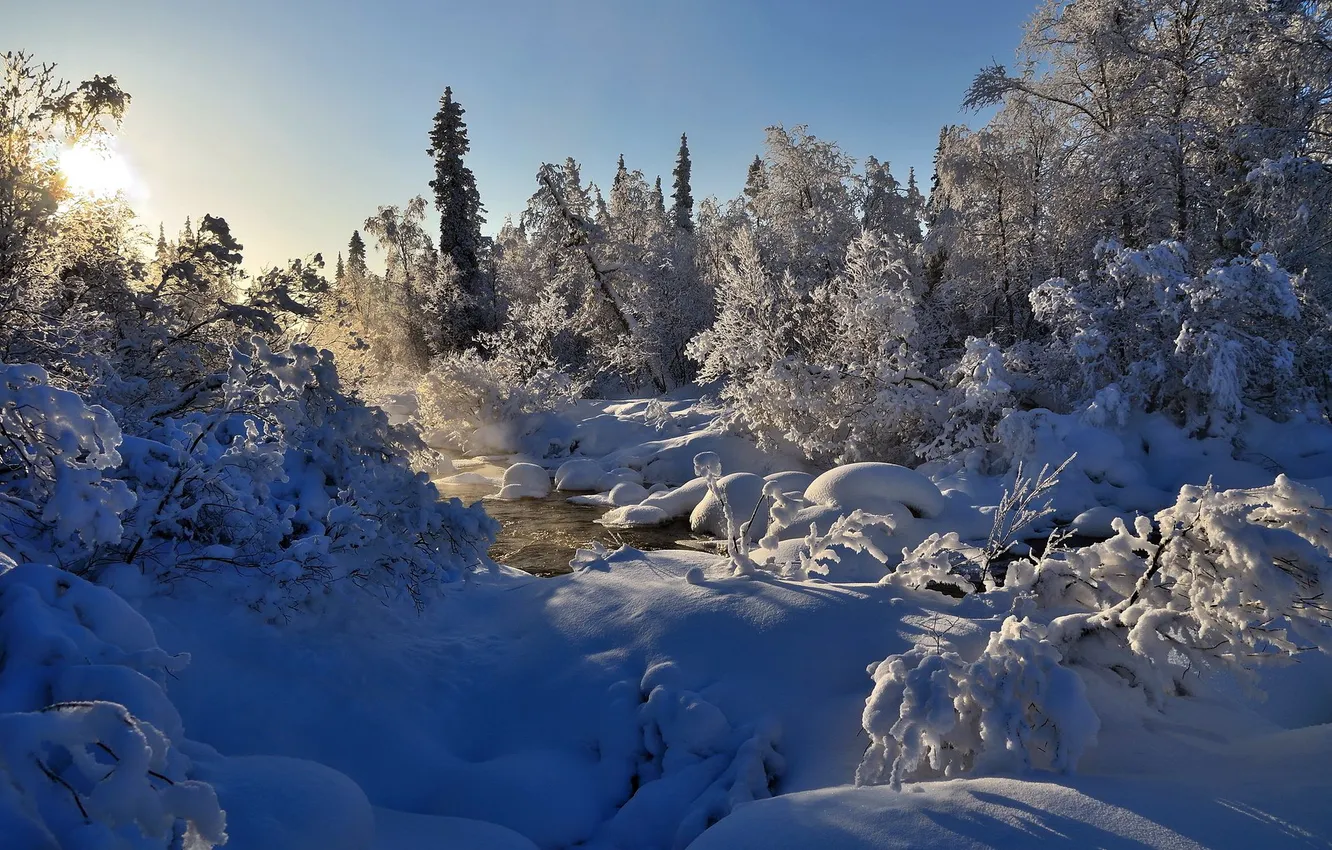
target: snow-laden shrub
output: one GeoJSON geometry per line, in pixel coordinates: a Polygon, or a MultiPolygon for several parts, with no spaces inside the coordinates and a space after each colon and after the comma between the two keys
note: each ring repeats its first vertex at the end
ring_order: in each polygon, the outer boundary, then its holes
{"type": "Polygon", "coordinates": [[[891,575],[884,577],[883,582],[913,589],[934,590],[959,597],[977,592],[979,584],[984,587],[980,580],[981,566],[985,561],[985,550],[962,541],[956,531],[943,534],[933,533],[914,548],[903,552],[903,559],[891,575]]]}
{"type": "Polygon", "coordinates": [[[1327,584],[1332,581],[1332,539],[1322,498],[1312,489],[1280,475],[1271,487],[1221,491],[1209,485],[1182,487],[1176,504],[1158,513],[1154,522],[1141,516],[1133,529],[1116,519],[1114,538],[1088,547],[1051,553],[1034,563],[1016,564],[1010,572],[1009,584],[1030,594],[1031,602],[1048,608],[1084,607],[1085,611],[1053,620],[1050,633],[1070,661],[1120,669],[1156,702],[1185,688],[1185,677],[1190,671],[1218,661],[1242,671],[1262,662],[1288,660],[1313,649],[1332,653],[1332,608],[1326,601],[1327,584]]]}
{"type": "Polygon", "coordinates": [[[566,409],[581,397],[586,386],[558,369],[542,367],[526,375],[515,369],[503,355],[485,360],[474,350],[441,358],[423,378],[418,388],[423,423],[436,431],[455,447],[464,448],[471,434],[482,426],[510,423],[525,415],[566,409]]]}
{"type": "Polygon", "coordinates": [[[256,338],[235,347],[228,370],[211,376],[176,409],[140,418],[132,433],[123,433],[110,413],[48,383],[42,370],[29,366],[0,366],[0,551],[11,550],[23,560],[56,560],[78,574],[119,582],[139,573],[168,584],[186,576],[229,589],[246,604],[270,617],[281,617],[352,589],[366,590],[387,601],[405,598],[419,606],[484,559],[496,527],[481,510],[442,500],[425,475],[412,471],[410,455],[424,448],[412,427],[391,424],[387,415],[341,392],[331,355],[300,344],[278,352],[256,338]]]}
{"type": "Polygon", "coordinates": [[[0,557],[0,832],[5,846],[67,850],[206,848],[225,842],[225,819],[212,786],[191,778],[191,761],[177,748],[183,735],[180,718],[161,688],[166,676],[188,662],[187,656],[170,656],[158,647],[149,624],[116,594],[51,566],[29,564],[17,568],[0,557]]]}
{"type": "Polygon", "coordinates": [[[813,576],[829,575],[833,569],[832,565],[840,563],[845,552],[867,555],[879,563],[886,565],[891,559],[875,540],[873,534],[873,529],[883,529],[885,533],[892,534],[896,522],[893,517],[870,514],[858,509],[834,519],[825,532],[819,532],[816,524],[811,524],[810,531],[800,545],[796,562],[788,566],[785,576],[798,580],[806,580],[813,576]]]}
{"type": "Polygon", "coordinates": [[[618,763],[615,779],[618,793],[628,792],[627,799],[591,840],[589,846],[638,847],[683,850],[702,833],[741,804],[770,797],[776,781],[785,772],[786,762],[778,748],[782,730],[774,718],[765,717],[752,724],[733,723],[721,709],[687,685],[680,669],[670,661],[649,666],[640,681],[621,681],[613,685],[604,709],[598,748],[606,763],[618,763]]]}
{"type": "Polygon", "coordinates": [[[907,779],[957,775],[967,772],[1025,771],[1037,766],[1067,772],[1096,740],[1100,722],[1086,698],[1085,687],[1076,672],[1061,665],[1062,657],[1041,626],[1028,620],[1008,617],[975,661],[966,663],[957,653],[937,647],[918,646],[870,667],[875,684],[864,711],[863,726],[872,741],[856,773],[857,785],[888,783],[898,789],[907,779]]]}
{"type": "Polygon", "coordinates": [[[1005,365],[1002,349],[990,339],[969,337],[962,356],[953,369],[948,388],[937,403],[947,413],[942,427],[933,440],[918,449],[920,456],[931,460],[949,457],[972,448],[983,447],[995,442],[995,428],[1006,413],[1014,408],[1013,379],[1005,365]]]}
{"type": "Polygon", "coordinates": [[[1102,267],[1074,283],[1056,278],[1034,289],[1030,297],[1035,316],[1055,331],[1045,356],[1050,373],[1077,372],[1082,384],[1065,403],[1083,402],[1114,383],[1136,409],[1168,411],[1197,433],[1230,436],[1245,410],[1252,409],[1279,420],[1317,403],[1316,392],[1298,379],[1307,347],[1318,343],[1299,322],[1305,281],[1282,268],[1273,255],[1256,251],[1195,273],[1190,268],[1187,248],[1179,242],[1161,242],[1140,250],[1126,249],[1111,241],[1097,248],[1102,267]]]}
{"type": "MultiPolygon", "coordinates": [[[[1056,538],[1041,558],[1011,562],[1001,589],[989,581],[983,588],[1009,595],[1014,613],[975,663],[941,647],[920,646],[871,670],[876,683],[863,719],[872,741],[857,781],[899,783],[920,773],[924,762],[934,774],[1030,766],[1046,757],[1055,769],[1070,769],[1095,736],[1095,715],[1085,698],[1078,671],[1116,676],[1158,707],[1170,696],[1187,692],[1187,676],[1220,664],[1243,674],[1262,662],[1290,660],[1307,651],[1332,652],[1332,609],[1325,597],[1332,575],[1332,537],[1323,500],[1315,490],[1280,476],[1271,487],[1221,491],[1210,485],[1182,487],[1177,502],[1152,518],[1139,517],[1133,527],[1114,519],[1115,537],[1088,546],[1064,548],[1056,538]]],[[[964,577],[984,552],[971,552],[953,536],[934,536],[908,554],[892,581],[906,586],[980,591],[964,577]]]]}
{"type": "Polygon", "coordinates": [[[121,432],[113,416],[102,407],[88,405],[75,393],[50,386],[46,372],[37,366],[0,364],[0,544],[27,560],[44,551],[64,556],[78,549],[118,543],[122,533],[120,514],[131,507],[135,499],[123,483],[110,478],[106,473],[120,463],[121,432]]]}
{"type": "Polygon", "coordinates": [[[781,480],[766,480],[763,487],[762,498],[769,503],[769,514],[766,533],[759,543],[766,549],[775,550],[780,543],[781,533],[796,522],[800,510],[805,504],[804,500],[795,494],[785,492],[781,480]]]}
{"type": "Polygon", "coordinates": [[[1020,461],[1012,473],[1012,484],[1006,488],[993,513],[991,528],[984,545],[978,546],[962,541],[957,532],[933,533],[913,549],[904,549],[902,563],[882,582],[910,588],[936,590],[960,597],[973,593],[996,590],[1000,583],[995,567],[1020,541],[1018,536],[1052,513],[1051,494],[1058,486],[1061,476],[1077,455],[1072,455],[1054,470],[1045,465],[1035,477],[1025,476],[1020,461]]]}
{"type": "Polygon", "coordinates": [[[390,424],[388,416],[341,393],[331,356],[304,345],[278,353],[256,338],[237,348],[214,407],[165,420],[121,445],[125,463],[116,473],[134,488],[139,502],[125,522],[129,531],[114,558],[92,559],[94,573],[120,560],[166,582],[191,576],[233,586],[245,603],[271,617],[318,604],[321,597],[360,588],[386,600],[405,598],[422,606],[441,585],[459,580],[470,567],[482,562],[496,528],[480,509],[465,508],[458,500],[443,501],[425,475],[412,470],[408,454],[423,448],[412,428],[390,424]]]}

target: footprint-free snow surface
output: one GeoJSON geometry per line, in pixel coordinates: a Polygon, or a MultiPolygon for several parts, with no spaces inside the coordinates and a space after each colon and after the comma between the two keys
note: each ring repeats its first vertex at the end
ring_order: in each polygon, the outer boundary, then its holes
{"type": "MultiPolygon", "coordinates": [[[[232,779],[218,784],[233,834],[281,836],[240,847],[364,848],[364,823],[374,822],[381,848],[472,847],[739,848],[758,847],[1325,847],[1332,830],[1329,726],[1290,731],[1217,697],[1173,701],[1163,711],[1147,707],[1132,688],[1103,682],[1121,712],[1104,720],[1101,742],[1074,778],[1043,774],[919,784],[902,791],[848,786],[866,744],[860,724],[872,663],[935,631],[937,594],[904,595],[888,586],[849,586],[729,577],[706,555],[622,551],[599,557],[589,552],[577,574],[550,579],[518,578],[464,589],[416,622],[360,612],[337,628],[256,630],[247,618],[183,600],[155,600],[147,606],[164,647],[190,649],[194,660],[170,686],[189,734],[231,755],[259,753],[320,762],[238,760],[232,779]],[[286,820],[321,822],[318,832],[266,829],[279,787],[286,820]],[[706,573],[697,584],[683,578],[692,566],[706,573]]],[[[951,636],[973,642],[995,627],[995,616],[978,603],[951,607],[951,636]]],[[[1325,666],[1322,691],[1306,699],[1330,706],[1325,666]]],[[[1291,690],[1278,688],[1273,698],[1290,711],[1291,690]]]]}

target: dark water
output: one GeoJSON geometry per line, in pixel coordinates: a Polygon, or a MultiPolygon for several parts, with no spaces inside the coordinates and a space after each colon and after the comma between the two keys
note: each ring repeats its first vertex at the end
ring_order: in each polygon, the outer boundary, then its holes
{"type": "MultiPolygon", "coordinates": [[[[482,504],[490,515],[501,523],[502,528],[489,554],[497,562],[540,576],[557,575],[572,572],[568,564],[576,549],[597,541],[612,550],[623,544],[645,551],[673,548],[695,548],[702,545],[692,538],[686,518],[661,527],[628,529],[607,529],[594,521],[609,509],[571,504],[566,499],[573,494],[554,492],[546,498],[514,501],[484,500],[482,504]]],[[[466,503],[473,503],[497,491],[496,486],[469,486],[441,487],[444,496],[456,496],[466,503]]]]}

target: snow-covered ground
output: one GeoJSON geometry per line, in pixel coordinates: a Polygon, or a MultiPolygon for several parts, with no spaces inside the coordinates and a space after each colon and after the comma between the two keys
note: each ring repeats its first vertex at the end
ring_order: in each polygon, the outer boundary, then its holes
{"type": "MultiPolygon", "coordinates": [[[[230,754],[275,754],[320,762],[348,776],[362,789],[310,768],[275,766],[308,777],[304,791],[274,814],[269,782],[218,785],[233,839],[243,847],[365,847],[362,823],[374,817],[381,847],[509,847],[935,847],[980,846],[1233,847],[1324,846],[1332,832],[1326,759],[1332,756],[1332,726],[1288,730],[1222,695],[1203,694],[1150,709],[1131,688],[1105,681],[1101,740],[1073,778],[1038,772],[1019,778],[981,778],[908,786],[905,792],[850,785],[867,742],[859,723],[870,681],[865,667],[930,636],[943,615],[957,641],[975,645],[1001,616],[981,602],[943,606],[935,593],[905,593],[887,586],[808,583],[733,577],[706,555],[625,551],[586,559],[576,575],[468,589],[420,622],[356,616],[342,629],[306,633],[260,630],[210,605],[159,599],[147,607],[165,647],[190,650],[194,660],[169,687],[189,733],[230,754]],[[275,844],[260,817],[301,824],[303,812],[318,812],[326,827],[304,840],[294,826],[275,844]],[[685,581],[690,567],[705,570],[703,582],[685,581]]],[[[1332,714],[1332,682],[1321,664],[1315,685],[1277,692],[1266,713],[1332,714]]]]}
{"type": "MultiPolygon", "coordinates": [[[[132,691],[141,697],[128,709],[163,732],[157,774],[176,777],[172,811],[207,827],[220,808],[231,847],[338,850],[467,848],[1027,847],[1326,847],[1331,843],[1332,663],[1318,652],[1245,682],[1221,666],[1190,668],[1171,680],[1166,660],[1089,648],[1059,630],[1082,607],[1050,590],[1054,564],[1090,565],[1084,583],[1130,562],[1122,547],[1136,514],[1170,509],[1180,486],[1214,477],[1221,488],[1271,486],[1276,465],[1321,487],[1332,470],[1332,438],[1315,426],[1250,423],[1255,458],[1235,460],[1218,445],[1188,440],[1156,418],[1111,431],[1074,416],[1032,413],[1028,436],[1001,465],[979,453],[914,471],[877,463],[813,470],[790,457],[763,453],[719,422],[716,409],[693,398],[592,404],[478,431],[471,454],[436,468],[438,485],[490,483],[497,498],[538,498],[554,487],[609,511],[601,522],[622,527],[688,516],[697,532],[730,539],[724,554],[587,547],[572,554],[573,574],[543,579],[503,569],[471,573],[422,612],[339,595],[319,617],[270,625],[199,584],[122,601],[108,590],[29,567],[0,573],[0,628],[47,635],[46,650],[0,666],[0,707],[41,686],[57,701],[132,691]],[[996,511],[1007,491],[1021,490],[1015,463],[1056,466],[1077,452],[1055,485],[1037,494],[1054,508],[1002,540],[1008,582],[949,569],[995,542],[996,511]],[[1071,524],[1086,537],[1117,537],[1059,560],[1011,561],[1055,526],[1071,524]]],[[[400,400],[390,412],[409,419],[412,405],[400,400]]],[[[48,793],[42,805],[69,805],[48,793]]]]}

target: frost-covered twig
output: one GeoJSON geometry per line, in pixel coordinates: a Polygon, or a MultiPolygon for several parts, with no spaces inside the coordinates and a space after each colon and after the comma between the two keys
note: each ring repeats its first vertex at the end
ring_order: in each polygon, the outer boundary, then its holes
{"type": "Polygon", "coordinates": [[[702,452],[695,456],[694,461],[695,474],[705,479],[709,493],[717,500],[723,511],[726,529],[726,542],[728,558],[733,572],[737,575],[753,575],[757,569],[749,554],[750,549],[747,532],[748,524],[738,526],[734,510],[720,484],[721,472],[721,460],[715,452],[702,452]]]}
{"type": "Polygon", "coordinates": [[[1075,452],[1051,472],[1047,463],[1034,478],[1025,477],[1023,465],[1019,463],[1015,471],[1013,486],[1005,491],[995,511],[993,522],[982,556],[980,567],[980,578],[987,586],[993,582],[992,565],[1018,542],[1017,534],[1054,512],[1049,496],[1070,463],[1077,457],[1075,452]]]}

